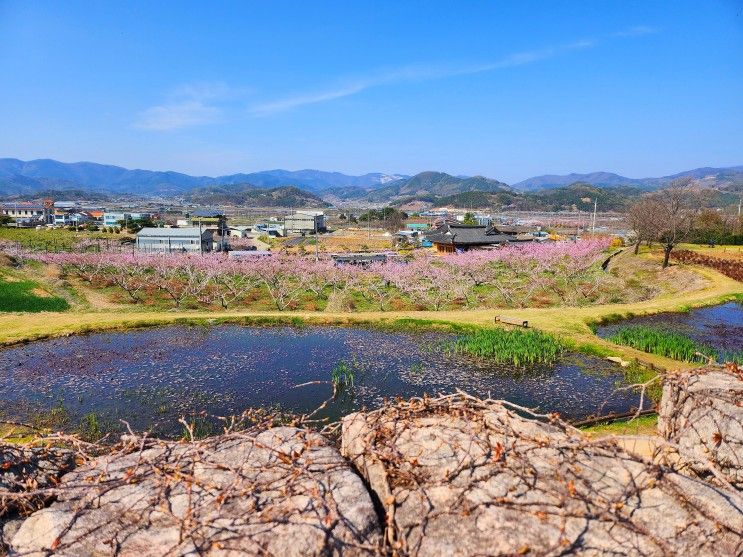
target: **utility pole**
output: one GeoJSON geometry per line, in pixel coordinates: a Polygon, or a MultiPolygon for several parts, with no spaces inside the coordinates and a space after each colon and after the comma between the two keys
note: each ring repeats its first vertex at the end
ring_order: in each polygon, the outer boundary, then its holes
{"type": "Polygon", "coordinates": [[[315,235],[315,255],[316,261],[319,261],[319,238],[318,234],[319,234],[317,225],[318,219],[317,215],[313,215],[313,223],[315,235]]]}
{"type": "Polygon", "coordinates": [[[592,222],[592,234],[595,234],[596,219],[597,207],[597,198],[595,198],[594,201],[594,208],[592,222]]]}

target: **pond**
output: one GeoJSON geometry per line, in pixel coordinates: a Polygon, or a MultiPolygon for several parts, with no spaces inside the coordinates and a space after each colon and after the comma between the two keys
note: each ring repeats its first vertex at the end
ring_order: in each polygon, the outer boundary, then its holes
{"type": "Polygon", "coordinates": [[[203,411],[218,416],[237,415],[249,407],[275,407],[298,414],[312,411],[331,395],[330,383],[295,386],[312,381],[329,381],[333,369],[340,364],[354,371],[354,385],[318,414],[333,420],[354,410],[377,407],[386,398],[453,392],[457,387],[477,396],[501,398],[542,411],[558,412],[568,419],[579,419],[596,413],[625,412],[637,404],[638,395],[615,389],[624,380],[619,368],[608,361],[577,354],[566,354],[554,365],[519,368],[448,354],[441,346],[455,336],[437,333],[393,333],[363,328],[325,327],[267,327],[222,325],[206,327],[178,326],[94,334],[34,342],[0,351],[0,403],[5,419],[26,420],[55,409],[74,427],[90,412],[112,429],[122,428],[120,420],[126,420],[134,430],[149,430],[159,435],[173,435],[182,430],[176,420],[181,416],[203,411]]]}
{"type": "Polygon", "coordinates": [[[721,353],[735,353],[743,351],[743,304],[732,302],[713,306],[696,309],[680,313],[663,313],[647,316],[641,316],[625,319],[611,324],[599,326],[596,331],[597,335],[603,338],[607,338],[616,332],[620,327],[634,325],[641,325],[668,330],[686,335],[701,344],[708,346],[721,353]]]}

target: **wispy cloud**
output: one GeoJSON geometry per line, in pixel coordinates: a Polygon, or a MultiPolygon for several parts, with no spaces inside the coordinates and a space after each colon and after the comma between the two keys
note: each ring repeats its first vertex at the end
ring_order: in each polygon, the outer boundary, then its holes
{"type": "Polygon", "coordinates": [[[638,25],[611,34],[610,37],[634,37],[653,34],[660,32],[657,28],[649,26],[643,25],[638,25]]]}
{"type": "MultiPolygon", "coordinates": [[[[397,83],[426,81],[488,72],[531,64],[568,54],[572,52],[594,48],[602,41],[642,36],[659,32],[656,28],[639,25],[603,36],[599,39],[587,38],[568,43],[532,50],[512,53],[497,60],[479,64],[461,65],[417,65],[372,72],[367,75],[342,79],[324,89],[298,93],[254,104],[246,109],[249,115],[257,117],[274,115],[308,105],[323,103],[358,94],[368,89],[397,83]]],[[[146,130],[165,131],[218,122],[223,119],[226,108],[238,101],[244,101],[245,95],[253,91],[243,88],[235,88],[223,82],[196,82],[182,85],[171,92],[166,103],[148,108],[140,112],[134,126],[146,130]]]]}
{"type": "MultiPolygon", "coordinates": [[[[314,92],[297,94],[271,101],[256,104],[249,108],[249,113],[254,116],[269,116],[307,105],[325,102],[357,94],[365,90],[383,85],[408,81],[421,81],[481,73],[530,64],[567,54],[574,51],[589,49],[595,47],[601,41],[587,38],[570,43],[534,50],[514,53],[492,62],[477,65],[459,66],[413,66],[386,72],[379,72],[366,77],[345,80],[333,87],[314,92]]],[[[616,32],[604,37],[609,39],[616,38],[634,37],[657,33],[657,29],[649,26],[639,25],[616,32]]]]}
{"type": "Polygon", "coordinates": [[[232,87],[223,82],[195,82],[178,86],[168,97],[167,102],[146,109],[139,113],[134,125],[136,128],[155,131],[167,131],[218,122],[223,114],[222,105],[226,102],[239,98],[245,94],[247,90],[232,87]]]}
{"type": "Polygon", "coordinates": [[[168,131],[198,125],[213,123],[219,119],[221,112],[219,108],[206,105],[199,101],[192,100],[151,107],[141,112],[134,126],[141,129],[157,131],[168,131]]]}
{"type": "Polygon", "coordinates": [[[591,39],[585,39],[575,42],[536,50],[514,53],[493,62],[476,65],[458,66],[410,66],[384,72],[378,72],[363,78],[348,79],[331,88],[315,92],[298,94],[267,102],[257,104],[250,107],[249,112],[255,116],[268,116],[306,105],[320,103],[354,95],[368,89],[388,84],[410,81],[421,81],[481,73],[501,69],[529,64],[577,50],[592,48],[597,43],[591,39]]]}

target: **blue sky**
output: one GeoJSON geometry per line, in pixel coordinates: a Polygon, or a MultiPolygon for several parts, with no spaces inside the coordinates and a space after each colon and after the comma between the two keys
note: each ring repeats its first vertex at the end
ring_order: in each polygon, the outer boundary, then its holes
{"type": "Polygon", "coordinates": [[[0,156],[98,162],[133,167],[213,175],[274,168],[339,170],[346,173],[444,171],[454,174],[482,174],[512,183],[536,174],[607,170],[634,177],[662,175],[700,166],[743,165],[743,3],[738,1],[428,2],[134,2],[45,2],[0,0],[0,156]]]}

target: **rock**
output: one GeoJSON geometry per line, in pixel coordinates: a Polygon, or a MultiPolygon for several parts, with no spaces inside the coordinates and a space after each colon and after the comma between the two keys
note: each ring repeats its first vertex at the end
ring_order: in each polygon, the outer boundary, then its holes
{"type": "Polygon", "coordinates": [[[64,473],[75,467],[74,455],[72,451],[60,448],[28,447],[14,444],[0,443],[0,556],[8,551],[8,543],[20,526],[23,519],[21,517],[41,508],[50,500],[51,494],[43,491],[54,486],[64,473]]]}
{"type": "Polygon", "coordinates": [[[719,481],[710,471],[708,463],[712,463],[717,468],[724,479],[739,490],[743,490],[743,372],[734,368],[709,367],[691,371],[668,374],[665,379],[659,410],[658,430],[660,435],[678,447],[678,453],[675,457],[680,471],[715,481],[719,481]]]}
{"type": "Polygon", "coordinates": [[[24,519],[17,517],[9,519],[0,519],[0,555],[6,555],[9,549],[9,543],[22,524],[24,519]]]}
{"type": "MultiPolygon", "coordinates": [[[[54,486],[63,474],[73,469],[75,465],[74,454],[71,450],[49,447],[28,447],[12,444],[0,443],[0,492],[8,492],[22,494],[26,492],[45,489],[54,486]]],[[[19,512],[27,512],[43,506],[44,502],[48,497],[41,494],[28,496],[0,495],[0,517],[19,512]]]]}
{"type": "Polygon", "coordinates": [[[615,435],[611,438],[618,446],[631,455],[641,458],[648,462],[653,462],[656,452],[665,444],[661,438],[656,436],[638,435],[615,435]]]}
{"type": "Polygon", "coordinates": [[[192,443],[149,441],[140,452],[134,446],[81,467],[63,478],[57,502],[27,518],[12,540],[12,550],[21,554],[41,555],[50,550],[66,556],[107,555],[279,555],[284,556],[373,554],[378,547],[381,531],[373,503],[361,479],[328,441],[318,434],[287,426],[256,432],[232,433],[192,443]]]}
{"type": "Polygon", "coordinates": [[[521,417],[503,402],[481,402],[461,394],[447,397],[390,404],[375,412],[350,414],[343,419],[342,451],[364,475],[386,512],[386,543],[399,554],[427,556],[502,555],[696,555],[736,555],[743,552],[743,495],[725,491],[628,454],[610,440],[591,440],[565,424],[521,417]]]}

